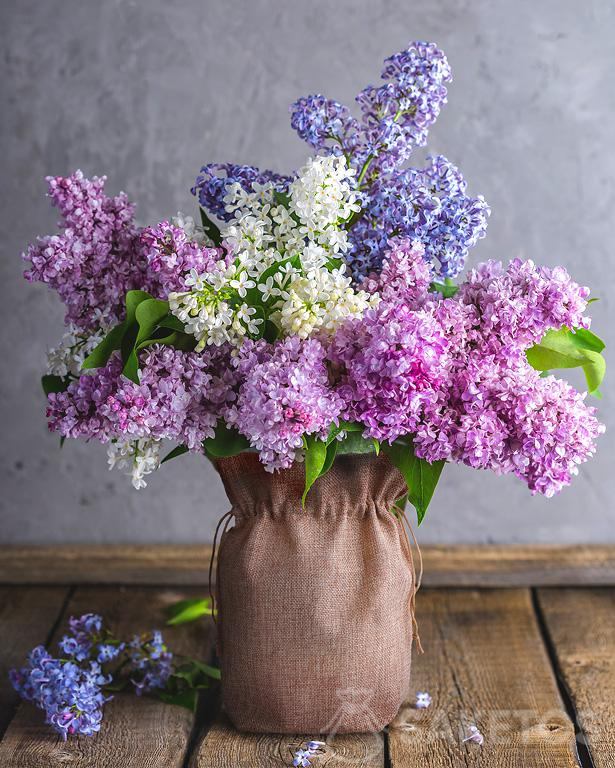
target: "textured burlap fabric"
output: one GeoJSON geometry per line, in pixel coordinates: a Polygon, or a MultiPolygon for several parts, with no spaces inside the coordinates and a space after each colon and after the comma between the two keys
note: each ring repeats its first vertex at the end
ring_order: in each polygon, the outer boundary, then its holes
{"type": "Polygon", "coordinates": [[[234,725],[242,731],[302,733],[363,732],[379,730],[393,719],[408,690],[412,639],[411,597],[414,586],[408,546],[401,525],[389,510],[406,489],[402,477],[384,456],[339,456],[330,472],[316,482],[309,493],[305,509],[300,505],[304,482],[303,464],[269,475],[252,452],[219,461],[217,467],[232,505],[235,526],[227,530],[220,543],[217,575],[219,652],[221,661],[223,705],[234,725]]]}

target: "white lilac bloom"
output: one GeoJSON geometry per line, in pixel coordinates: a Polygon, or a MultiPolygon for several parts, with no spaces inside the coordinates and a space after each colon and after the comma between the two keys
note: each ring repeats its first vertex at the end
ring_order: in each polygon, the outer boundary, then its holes
{"type": "Polygon", "coordinates": [[[479,745],[479,746],[483,746],[484,742],[484,736],[475,725],[471,725],[469,728],[470,735],[463,739],[463,743],[470,741],[475,743],[479,745]]]}
{"type": "Polygon", "coordinates": [[[138,490],[146,487],[145,476],[155,471],[160,465],[161,441],[153,438],[143,438],[134,440],[114,440],[109,443],[107,450],[109,469],[117,468],[124,471],[131,478],[133,487],[138,490]]]}
{"type": "Polygon", "coordinates": [[[179,210],[175,217],[171,217],[170,223],[175,226],[183,230],[189,240],[204,246],[211,246],[213,244],[207,236],[202,227],[196,224],[192,216],[186,215],[179,210]]]}
{"type": "Polygon", "coordinates": [[[58,346],[50,349],[47,356],[47,374],[59,376],[63,378],[70,376],[79,377],[83,363],[86,358],[100,342],[106,333],[103,329],[92,334],[83,332],[74,326],[69,324],[67,331],[58,346]]]}
{"type": "Polygon", "coordinates": [[[265,317],[269,317],[281,336],[296,335],[303,339],[316,334],[332,334],[348,317],[361,317],[366,308],[377,305],[378,297],[354,289],[351,280],[339,258],[349,248],[344,224],[359,208],[357,193],[354,189],[354,170],[348,167],[344,157],[310,158],[290,186],[288,195],[281,195],[273,183],[255,184],[250,192],[238,183],[228,184],[224,200],[229,220],[220,232],[232,257],[232,262],[220,261],[215,269],[203,274],[193,272],[186,280],[187,291],[169,294],[170,310],[198,340],[197,351],[208,345],[220,346],[226,342],[238,348],[246,338],[258,338],[264,330],[265,317]]]}

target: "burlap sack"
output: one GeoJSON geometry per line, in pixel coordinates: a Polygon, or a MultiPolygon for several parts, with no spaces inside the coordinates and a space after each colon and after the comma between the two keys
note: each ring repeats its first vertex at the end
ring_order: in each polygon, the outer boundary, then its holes
{"type": "Polygon", "coordinates": [[[403,529],[390,510],[406,489],[402,477],[384,456],[339,456],[330,472],[314,484],[302,509],[304,468],[301,464],[274,474],[266,473],[254,452],[218,461],[218,468],[232,506],[235,525],[224,533],[220,544],[217,576],[219,653],[221,662],[223,706],[237,729],[245,731],[312,734],[379,731],[392,720],[408,691],[412,637],[411,599],[414,587],[411,555],[403,529]]]}

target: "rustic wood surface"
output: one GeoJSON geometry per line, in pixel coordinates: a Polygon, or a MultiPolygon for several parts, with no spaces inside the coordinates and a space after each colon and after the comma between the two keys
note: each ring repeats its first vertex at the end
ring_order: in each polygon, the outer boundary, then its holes
{"type": "MultiPolygon", "coordinates": [[[[410,698],[385,733],[332,737],[312,766],[371,768],[453,768],[473,765],[491,768],[615,768],[615,588],[525,588],[506,589],[423,589],[417,599],[419,627],[425,655],[414,653],[410,698]],[[428,710],[416,710],[413,699],[418,690],[429,691],[434,701],[428,710]],[[461,741],[475,723],[486,737],[484,747],[461,741]]],[[[204,596],[202,560],[208,558],[205,548],[121,548],[110,557],[108,548],[76,549],[55,572],[66,584],[77,583],[91,568],[110,584],[126,577],[147,582],[158,580],[161,586],[6,586],[0,588],[0,723],[9,723],[0,745],[0,768],[163,768],[272,768],[292,765],[292,752],[317,734],[291,736],[238,734],[218,710],[215,698],[208,694],[197,714],[144,697],[121,693],[106,706],[101,733],[92,738],[76,737],[64,743],[43,724],[42,712],[27,704],[19,704],[6,684],[5,669],[20,664],[31,646],[61,637],[68,615],[99,611],[114,631],[124,634],[164,625],[164,607],[187,596],[204,596]],[[193,588],[169,585],[197,575],[193,588]],[[181,560],[178,573],[170,571],[181,560]]],[[[441,548],[428,550],[426,568],[441,563],[435,579],[452,582],[454,566],[462,569],[456,587],[469,579],[509,585],[531,578],[539,585],[550,584],[554,574],[564,574],[564,585],[578,573],[606,576],[615,555],[606,550],[579,548],[567,556],[562,548],[552,549],[553,560],[549,565],[547,549],[509,548],[502,558],[502,573],[497,573],[498,548],[462,548],[458,550],[441,548]],[[548,575],[537,573],[542,562],[548,575]]],[[[165,637],[171,649],[208,661],[212,656],[213,625],[202,620],[175,629],[165,628],[165,637]]],[[[41,578],[53,555],[48,550],[46,562],[40,555],[33,557],[31,582],[41,578]]],[[[27,575],[26,554],[22,549],[22,575],[27,575]]]]}
{"type": "Polygon", "coordinates": [[[0,641],[1,645],[0,662],[0,736],[4,732],[13,715],[19,700],[8,680],[8,670],[22,664],[27,653],[36,645],[46,644],[55,622],[60,615],[69,590],[62,587],[44,588],[20,587],[18,588],[0,588],[0,641]]]}
{"type": "Polygon", "coordinates": [[[573,725],[564,709],[535,618],[529,593],[525,590],[472,591],[464,590],[435,590],[422,593],[418,602],[419,629],[426,653],[415,657],[411,683],[412,691],[429,691],[434,701],[427,710],[416,710],[412,694],[408,706],[402,708],[389,731],[389,748],[392,768],[415,766],[482,766],[514,768],[571,768],[577,765],[573,725]],[[484,746],[462,741],[471,725],[476,725],[485,738],[484,746]]]}
{"type": "MultiPolygon", "coordinates": [[[[190,768],[256,768],[292,765],[293,754],[298,749],[305,746],[306,739],[325,739],[317,735],[285,735],[241,734],[236,731],[225,716],[220,716],[201,740],[190,762],[190,768]]],[[[385,764],[384,739],[382,734],[358,734],[354,735],[340,735],[329,739],[321,755],[313,761],[314,768],[325,766],[329,768],[383,768],[385,764]]]]}
{"type": "Polygon", "coordinates": [[[594,764],[596,768],[615,768],[615,589],[553,589],[539,591],[539,602],[557,658],[558,668],[567,691],[570,696],[594,764]]]}
{"type": "MultiPolygon", "coordinates": [[[[14,768],[52,768],[69,765],[74,768],[126,768],[131,765],[140,768],[182,768],[190,740],[194,719],[193,714],[184,708],[167,705],[153,698],[137,698],[133,693],[120,693],[106,705],[104,723],[100,733],[93,738],[83,737],[62,741],[43,724],[41,712],[28,704],[20,705],[0,744],[0,766],[14,768]]],[[[148,628],[164,626],[166,606],[187,596],[195,596],[194,592],[167,589],[107,587],[103,588],[78,588],[66,607],[63,619],[53,639],[54,644],[66,628],[64,621],[68,616],[92,612],[100,613],[113,631],[122,636],[148,628]]],[[[211,655],[213,636],[210,623],[203,621],[180,628],[165,630],[165,639],[176,652],[205,659],[211,655]]]]}
{"type": "MultiPolygon", "coordinates": [[[[211,549],[208,545],[158,546],[79,546],[45,547],[0,547],[0,584],[120,584],[207,585],[211,549]]],[[[424,585],[442,587],[615,586],[615,546],[507,546],[477,545],[472,546],[424,546],[422,550],[425,568],[424,585]]]]}

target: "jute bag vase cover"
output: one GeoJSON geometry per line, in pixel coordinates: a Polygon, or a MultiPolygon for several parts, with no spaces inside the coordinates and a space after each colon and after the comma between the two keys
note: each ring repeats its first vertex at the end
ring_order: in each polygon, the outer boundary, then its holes
{"type": "Polygon", "coordinates": [[[254,452],[219,460],[217,466],[232,506],[234,525],[223,533],[219,548],[217,578],[218,648],[221,666],[223,706],[236,728],[242,731],[292,733],[366,732],[380,730],[393,719],[406,695],[409,685],[413,617],[414,573],[408,541],[400,521],[390,512],[396,500],[407,491],[402,477],[385,456],[339,456],[331,470],[314,484],[303,508],[304,467],[300,464],[273,474],[267,473],[254,452]]]}

